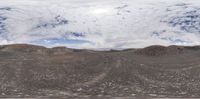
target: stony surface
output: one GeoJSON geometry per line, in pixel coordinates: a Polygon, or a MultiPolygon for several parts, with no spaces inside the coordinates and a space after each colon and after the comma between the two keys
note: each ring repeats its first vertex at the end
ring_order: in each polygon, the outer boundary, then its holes
{"type": "Polygon", "coordinates": [[[0,97],[38,97],[111,97],[181,97],[200,97],[200,47],[196,46],[194,47],[172,46],[168,47],[158,46],[153,46],[142,49],[132,49],[121,51],[103,51],[81,50],[77,50],[60,47],[49,49],[44,47],[23,44],[19,45],[10,45],[0,46],[0,97]]]}

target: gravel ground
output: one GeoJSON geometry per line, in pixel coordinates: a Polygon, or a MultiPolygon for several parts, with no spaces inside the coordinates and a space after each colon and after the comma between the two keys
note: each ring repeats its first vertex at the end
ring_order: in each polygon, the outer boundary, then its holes
{"type": "Polygon", "coordinates": [[[142,49],[131,49],[120,51],[105,51],[77,50],[60,47],[49,49],[45,47],[21,44],[23,45],[8,45],[0,47],[0,98],[38,98],[39,95],[42,98],[63,98],[86,99],[109,99],[130,99],[121,97],[141,98],[144,99],[145,97],[152,98],[165,98],[169,97],[178,98],[193,98],[200,97],[200,49],[198,46],[193,47],[173,46],[168,47],[158,46],[153,46],[142,49]]]}

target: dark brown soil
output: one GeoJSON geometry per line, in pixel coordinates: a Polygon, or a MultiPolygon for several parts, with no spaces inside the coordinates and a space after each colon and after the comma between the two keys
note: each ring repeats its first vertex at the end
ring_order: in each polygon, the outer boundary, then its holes
{"type": "Polygon", "coordinates": [[[70,49],[63,47],[58,47],[49,49],[44,47],[24,44],[20,44],[16,45],[10,45],[0,46],[0,97],[36,97],[40,96],[47,97],[88,97],[92,96],[103,97],[164,97],[200,97],[200,47],[198,46],[193,47],[175,46],[164,47],[162,46],[153,46],[142,49],[132,49],[121,51],[103,51],[81,50],[70,49]]]}

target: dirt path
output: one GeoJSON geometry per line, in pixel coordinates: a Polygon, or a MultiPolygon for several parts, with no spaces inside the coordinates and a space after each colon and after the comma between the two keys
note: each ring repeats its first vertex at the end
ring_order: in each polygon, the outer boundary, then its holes
{"type": "MultiPolygon", "coordinates": [[[[94,77],[94,78],[87,82],[81,83],[76,84],[75,86],[91,86],[97,83],[102,81],[108,74],[112,69],[112,66],[109,66],[109,64],[105,64],[103,65],[108,65],[108,67],[106,66],[108,68],[105,68],[105,71],[98,75],[94,77]]],[[[115,63],[114,67],[119,68],[120,67],[122,63],[121,62],[122,60],[121,59],[117,59],[116,63],[115,63]]],[[[100,64],[98,65],[101,66],[104,64],[102,63],[100,64]]]]}

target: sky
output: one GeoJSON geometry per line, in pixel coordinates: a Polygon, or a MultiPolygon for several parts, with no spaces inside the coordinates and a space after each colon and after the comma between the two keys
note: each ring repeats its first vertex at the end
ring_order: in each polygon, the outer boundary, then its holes
{"type": "Polygon", "coordinates": [[[140,48],[152,45],[187,45],[191,46],[200,44],[200,2],[197,0],[0,0],[0,44],[9,44],[24,43],[40,45],[48,47],[63,46],[81,49],[117,49],[136,48],[140,48]]]}

